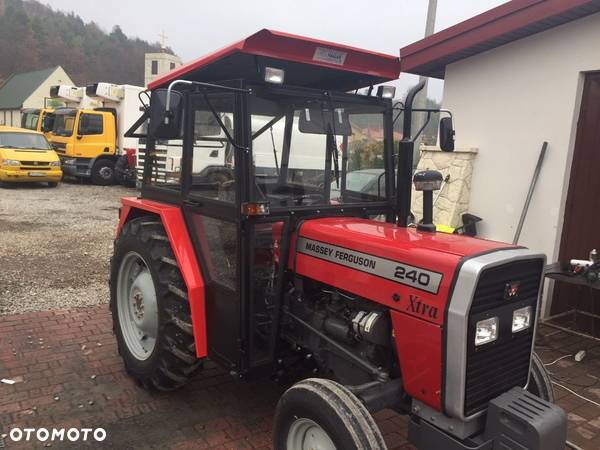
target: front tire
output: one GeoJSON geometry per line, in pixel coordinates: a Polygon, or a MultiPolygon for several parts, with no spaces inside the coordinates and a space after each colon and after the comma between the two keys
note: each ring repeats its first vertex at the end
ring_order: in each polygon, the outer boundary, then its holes
{"type": "Polygon", "coordinates": [[[313,448],[328,450],[385,450],[386,446],[382,436],[372,417],[363,404],[345,387],[331,380],[312,378],[297,383],[285,392],[278,403],[275,417],[274,436],[274,448],[281,450],[303,450],[313,448]]]}
{"type": "Polygon", "coordinates": [[[114,184],[115,180],[115,164],[113,160],[107,159],[101,159],[94,162],[91,171],[91,179],[93,184],[98,185],[105,186],[114,184]]]}
{"type": "Polygon", "coordinates": [[[531,366],[529,383],[527,387],[527,391],[543,399],[552,403],[555,401],[553,385],[549,375],[542,361],[537,354],[533,351],[531,366]]]}
{"type": "Polygon", "coordinates": [[[114,331],[117,339],[118,349],[124,361],[127,372],[143,386],[160,390],[172,390],[183,386],[201,367],[202,361],[196,358],[190,308],[187,298],[187,290],[163,227],[158,218],[146,216],[127,222],[115,243],[114,255],[111,261],[111,307],[114,331]]]}

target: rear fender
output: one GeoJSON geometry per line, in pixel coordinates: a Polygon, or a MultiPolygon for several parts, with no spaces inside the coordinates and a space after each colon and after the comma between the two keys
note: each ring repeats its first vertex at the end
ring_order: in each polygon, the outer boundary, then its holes
{"type": "Polygon", "coordinates": [[[117,238],[126,222],[140,216],[150,213],[159,216],[168,236],[170,244],[180,269],[187,288],[197,357],[202,358],[207,356],[205,300],[205,284],[201,274],[197,258],[181,211],[178,207],[144,199],[134,198],[123,198],[117,232],[117,238]]]}

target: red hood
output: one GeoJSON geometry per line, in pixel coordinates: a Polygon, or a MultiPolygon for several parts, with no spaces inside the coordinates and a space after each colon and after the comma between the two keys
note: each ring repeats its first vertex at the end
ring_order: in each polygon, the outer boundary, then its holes
{"type": "Polygon", "coordinates": [[[326,218],[310,220],[304,223],[301,228],[300,235],[309,238],[396,260],[402,260],[406,252],[412,252],[417,249],[431,251],[437,254],[441,252],[461,257],[468,256],[500,248],[511,248],[510,244],[457,235],[442,233],[434,233],[420,232],[413,228],[402,228],[392,224],[357,218],[326,218]]]}

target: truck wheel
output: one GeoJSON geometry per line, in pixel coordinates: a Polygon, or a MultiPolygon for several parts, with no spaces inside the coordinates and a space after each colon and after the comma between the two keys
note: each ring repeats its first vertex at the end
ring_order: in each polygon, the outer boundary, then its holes
{"type": "Polygon", "coordinates": [[[100,159],[95,162],[92,167],[91,172],[91,179],[94,184],[104,186],[114,184],[115,176],[114,161],[107,159],[100,159]]]}
{"type": "Polygon", "coordinates": [[[190,308],[187,297],[187,290],[161,222],[156,217],[146,216],[127,222],[115,243],[114,255],[111,261],[110,302],[113,320],[113,328],[116,335],[119,352],[124,360],[127,372],[143,386],[160,390],[172,390],[183,386],[202,365],[202,361],[196,358],[190,308]]]}
{"type": "Polygon", "coordinates": [[[529,392],[543,399],[553,403],[555,402],[553,385],[549,375],[542,361],[537,354],[533,351],[529,382],[527,389],[529,392]]]}
{"type": "Polygon", "coordinates": [[[275,417],[274,436],[274,448],[282,450],[303,450],[307,449],[338,450],[362,449],[367,450],[385,450],[386,446],[378,427],[364,405],[345,387],[331,380],[312,378],[297,383],[285,392],[278,403],[275,417]]]}

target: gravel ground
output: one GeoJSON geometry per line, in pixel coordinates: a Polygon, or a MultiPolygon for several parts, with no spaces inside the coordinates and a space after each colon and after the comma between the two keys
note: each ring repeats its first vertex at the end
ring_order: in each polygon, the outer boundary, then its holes
{"type": "Polygon", "coordinates": [[[48,188],[41,184],[30,185],[24,184],[0,188],[0,315],[42,310],[65,309],[108,302],[109,259],[112,253],[112,244],[118,220],[119,199],[123,196],[136,196],[135,190],[117,186],[103,187],[63,182],[56,188],[48,188]]]}

